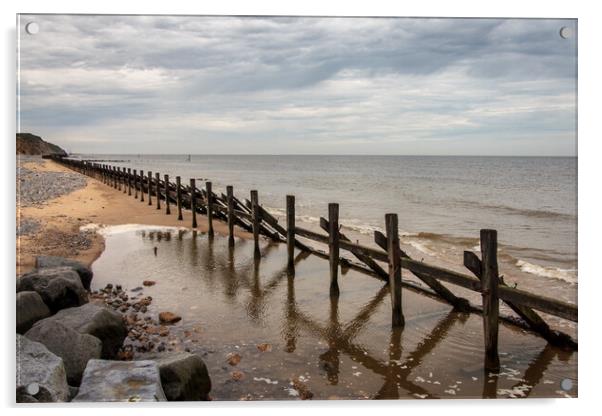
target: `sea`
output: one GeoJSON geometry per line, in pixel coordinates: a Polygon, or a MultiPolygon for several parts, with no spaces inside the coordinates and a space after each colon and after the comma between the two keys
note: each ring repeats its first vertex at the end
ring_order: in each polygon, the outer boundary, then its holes
{"type": "Polygon", "coordinates": [[[415,257],[461,270],[464,250],[479,252],[479,230],[485,228],[498,230],[500,273],[518,286],[537,290],[545,293],[556,289],[569,302],[576,301],[577,269],[577,157],[491,157],[469,156],[342,156],[286,155],[128,155],[84,154],[76,157],[95,160],[109,160],[112,165],[170,175],[172,179],[178,174],[186,184],[189,178],[196,178],[198,187],[204,186],[204,181],[212,181],[214,192],[225,192],[226,185],[233,185],[236,197],[248,199],[250,190],[258,190],[260,203],[274,215],[284,219],[286,195],[296,195],[297,225],[319,230],[319,217],[328,215],[328,203],[339,202],[341,231],[354,241],[372,245],[374,230],[383,231],[385,213],[398,213],[402,246],[415,257]]]}

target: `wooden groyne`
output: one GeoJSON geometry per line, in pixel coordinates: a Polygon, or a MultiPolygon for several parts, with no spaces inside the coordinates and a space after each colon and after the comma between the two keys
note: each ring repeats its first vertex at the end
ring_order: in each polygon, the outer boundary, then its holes
{"type": "Polygon", "coordinates": [[[178,175],[172,183],[167,175],[161,177],[160,173],[133,169],[112,166],[92,161],[54,158],[57,162],[81,173],[95,178],[112,187],[144,202],[158,210],[165,209],[165,215],[171,215],[171,207],[175,206],[178,220],[183,220],[182,209],[189,209],[192,214],[191,228],[197,228],[197,213],[205,215],[209,235],[213,236],[213,221],[217,219],[227,223],[229,244],[234,245],[234,226],[253,234],[255,256],[259,256],[259,235],[287,244],[287,268],[293,275],[295,267],[295,248],[329,260],[330,292],[331,297],[339,297],[338,273],[341,267],[350,268],[385,282],[390,287],[392,327],[401,328],[404,324],[402,288],[407,288],[449,303],[457,311],[482,313],[483,318],[485,353],[485,368],[491,371],[499,370],[498,341],[500,320],[516,323],[542,336],[552,345],[573,350],[577,350],[577,342],[566,334],[552,329],[537,311],[574,322],[578,321],[578,309],[576,305],[507,286],[498,270],[497,251],[497,230],[485,229],[480,231],[481,257],[470,251],[464,251],[464,265],[472,275],[449,270],[412,259],[400,247],[397,214],[385,214],[385,234],[374,231],[375,248],[353,242],[340,231],[339,204],[328,204],[328,218],[320,218],[320,228],[326,233],[321,233],[300,227],[295,222],[295,196],[286,195],[286,221],[283,225],[260,205],[258,190],[250,190],[250,199],[239,200],[235,195],[233,186],[227,186],[226,194],[213,192],[212,182],[206,181],[204,187],[198,187],[193,177],[186,186],[178,175]],[[472,305],[468,300],[453,293],[444,283],[482,294],[482,305],[472,305]],[[500,316],[499,309],[500,301],[505,302],[520,318],[500,316]],[[327,245],[329,251],[322,251],[304,243],[301,239],[306,239],[327,245]],[[404,272],[410,272],[424,283],[426,288],[403,278],[404,272]],[[340,255],[341,249],[349,252],[357,261],[352,261],[340,255]]]}

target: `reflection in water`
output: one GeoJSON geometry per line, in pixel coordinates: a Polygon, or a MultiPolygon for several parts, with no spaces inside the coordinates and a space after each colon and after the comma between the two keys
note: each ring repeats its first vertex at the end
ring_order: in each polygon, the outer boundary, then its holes
{"type": "Polygon", "coordinates": [[[205,356],[215,381],[214,390],[219,399],[236,399],[236,392],[259,388],[253,377],[248,377],[247,385],[228,380],[229,369],[224,367],[220,346],[234,345],[238,348],[262,340],[280,347],[262,355],[252,348],[242,357],[247,372],[264,371],[273,378],[281,378],[284,382],[261,387],[273,389],[256,398],[288,398],[286,383],[294,374],[304,374],[317,398],[328,398],[330,394],[347,398],[371,397],[377,399],[475,397],[491,398],[506,397],[554,396],[558,380],[567,377],[576,379],[576,356],[545,345],[538,351],[541,340],[503,325],[500,350],[507,351],[500,374],[482,373],[482,326],[481,317],[451,310],[448,306],[404,290],[405,328],[390,328],[389,287],[350,270],[341,281],[341,295],[328,296],[328,263],[300,251],[296,257],[294,274],[287,266],[286,253],[282,245],[262,241],[258,257],[254,252],[254,242],[237,239],[235,246],[229,246],[226,238],[210,238],[205,234],[180,230],[129,232],[107,236],[107,250],[94,265],[95,285],[100,286],[114,278],[117,263],[124,268],[121,279],[131,279],[132,288],[148,274],[161,274],[163,280],[148,290],[157,302],[156,307],[176,310],[183,314],[182,326],[173,327],[173,333],[186,332],[186,324],[195,325],[202,322],[205,338],[200,340],[201,348],[217,352],[215,357],[205,356]],[[149,260],[145,246],[161,247],[149,260]]]}

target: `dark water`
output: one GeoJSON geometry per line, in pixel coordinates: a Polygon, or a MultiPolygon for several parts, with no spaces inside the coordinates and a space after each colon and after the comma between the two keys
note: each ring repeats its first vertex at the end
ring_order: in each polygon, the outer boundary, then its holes
{"type": "Polygon", "coordinates": [[[296,195],[298,221],[305,222],[309,228],[317,228],[319,216],[326,216],[328,202],[339,202],[343,231],[353,238],[371,244],[373,229],[382,230],[385,212],[398,213],[403,247],[414,256],[450,267],[461,267],[463,250],[479,250],[479,230],[484,227],[497,229],[500,242],[500,267],[507,280],[523,288],[560,297],[567,302],[576,302],[577,276],[577,159],[572,157],[461,157],[405,156],[238,156],[192,155],[189,163],[186,155],[84,155],[88,158],[129,160],[116,165],[181,176],[186,183],[190,177],[212,180],[214,191],[225,192],[225,185],[233,185],[237,196],[248,199],[250,189],[258,189],[260,202],[273,213],[282,217],[286,194],[296,195]]]}
{"type": "Polygon", "coordinates": [[[339,299],[329,297],[328,262],[314,256],[297,256],[295,276],[286,271],[286,246],[261,240],[261,259],[253,257],[253,241],[237,240],[234,248],[229,248],[225,238],[210,239],[206,235],[182,229],[118,226],[105,228],[106,249],[94,265],[93,289],[104,287],[108,283],[118,283],[128,290],[140,285],[144,279],[156,280],[157,284],[144,289],[144,295],[154,297],[147,314],[155,317],[159,311],[173,311],[184,318],[173,327],[168,341],[170,350],[188,349],[203,356],[213,380],[212,396],[217,400],[278,400],[299,398],[290,381],[295,379],[313,393],[315,399],[479,398],[484,397],[552,397],[577,396],[577,354],[563,352],[547,345],[542,339],[515,327],[501,324],[499,346],[502,369],[498,375],[483,371],[483,344],[482,319],[479,315],[455,313],[447,305],[408,290],[403,290],[403,307],[406,323],[404,330],[392,330],[388,287],[378,281],[352,271],[341,271],[339,299]],[[225,360],[232,351],[241,355],[240,364],[231,367],[225,360]],[[560,387],[563,379],[570,379],[572,386],[567,392],[560,387]],[[239,382],[232,379],[233,370],[245,374],[239,382]],[[270,344],[270,350],[261,352],[256,345],[270,344]]]}

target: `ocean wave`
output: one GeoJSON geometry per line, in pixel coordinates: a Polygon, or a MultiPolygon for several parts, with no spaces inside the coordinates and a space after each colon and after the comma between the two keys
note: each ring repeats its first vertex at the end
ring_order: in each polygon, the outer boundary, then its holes
{"type": "Polygon", "coordinates": [[[462,201],[461,204],[468,206],[476,206],[482,208],[496,211],[510,215],[521,216],[539,219],[555,219],[572,220],[576,219],[576,214],[570,214],[542,209],[519,208],[503,205],[496,205],[472,201],[462,201]]]}
{"type": "Polygon", "coordinates": [[[576,284],[577,282],[576,269],[565,269],[550,267],[546,267],[538,265],[522,260],[518,260],[515,265],[520,268],[524,272],[544,277],[552,278],[565,281],[571,284],[576,284]]]}

